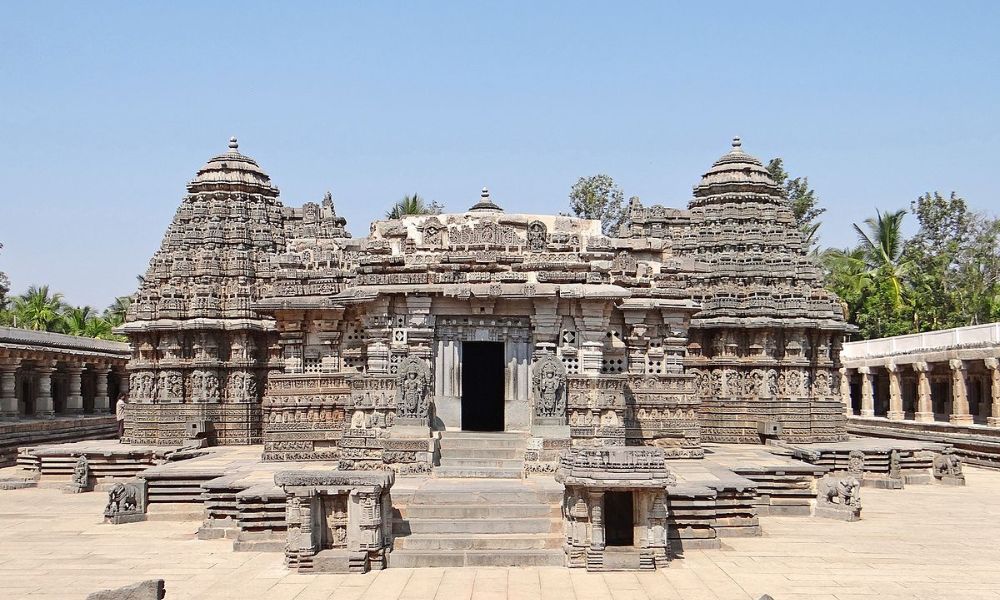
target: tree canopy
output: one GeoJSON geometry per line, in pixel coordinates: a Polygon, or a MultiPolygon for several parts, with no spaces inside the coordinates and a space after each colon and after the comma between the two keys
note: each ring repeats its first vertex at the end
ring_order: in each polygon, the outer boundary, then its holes
{"type": "Polygon", "coordinates": [[[26,292],[9,299],[6,306],[0,306],[0,325],[111,340],[124,340],[123,336],[114,335],[113,328],[124,323],[125,315],[132,298],[126,296],[120,297],[100,314],[91,306],[73,306],[64,302],[62,294],[51,292],[48,285],[40,286],[30,286],[26,292]]]}
{"type": "Polygon", "coordinates": [[[804,245],[807,252],[816,250],[818,242],[817,233],[822,222],[817,219],[827,210],[818,206],[819,199],[814,190],[809,187],[808,177],[798,177],[792,178],[784,169],[783,160],[779,157],[768,162],[767,169],[772,178],[781,188],[782,196],[787,200],[802,233],[804,245]]]}
{"type": "Polygon", "coordinates": [[[386,214],[386,219],[399,219],[405,216],[420,215],[440,214],[443,207],[435,202],[427,203],[419,194],[415,193],[411,195],[406,195],[394,204],[386,214]]]}
{"type": "Polygon", "coordinates": [[[624,200],[624,193],[611,177],[605,174],[598,174],[588,177],[581,177],[572,187],[569,195],[570,207],[574,215],[581,218],[601,220],[603,234],[613,235],[624,221],[626,216],[624,200]]]}

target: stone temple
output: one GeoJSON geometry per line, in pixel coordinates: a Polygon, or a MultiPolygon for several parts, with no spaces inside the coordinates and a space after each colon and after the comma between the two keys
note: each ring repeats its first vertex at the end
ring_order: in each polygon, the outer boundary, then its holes
{"type": "Polygon", "coordinates": [[[363,571],[391,566],[562,565],[592,570],[664,568],[686,548],[719,548],[721,537],[762,535],[759,516],[778,514],[858,520],[862,485],[894,489],[917,483],[964,484],[960,460],[947,443],[848,437],[849,374],[840,358],[849,330],[838,298],[822,287],[820,270],[807,256],[792,212],[761,162],[743,151],[740,139],[704,173],[685,209],[630,203],[625,221],[613,235],[604,235],[600,222],[566,216],[507,213],[485,188],[464,212],[374,221],[366,238],[351,237],[330,196],[298,208],[284,206],[268,174],[231,139],[228,149],[198,170],[144,277],[124,327],[132,353],[125,370],[130,395],[123,443],[22,448],[17,463],[42,477],[63,478],[74,492],[98,484],[110,492],[105,518],[115,524],[196,512],[200,538],[232,538],[234,550],[284,551],[286,565],[300,571],[363,571]]]}
{"type": "MultiPolygon", "coordinates": [[[[806,256],[792,214],[760,161],[744,152],[739,140],[702,177],[686,210],[630,204],[627,222],[614,236],[602,236],[600,222],[562,216],[509,214],[485,190],[466,212],[372,222],[368,238],[351,238],[330,197],[297,209],[283,206],[267,174],[232,141],[228,152],[213,158],[198,171],[148,270],[124,330],[135,352],[129,366],[132,403],[125,438],[134,443],[179,443],[188,437],[187,426],[196,422],[211,444],[264,444],[264,460],[329,460],[353,469],[393,467],[397,471],[427,471],[434,463],[434,431],[518,431],[543,440],[545,449],[645,445],[664,449],[669,457],[699,456],[702,441],[758,443],[765,437],[798,442],[835,441],[845,437],[845,418],[839,390],[839,354],[846,326],[838,299],[822,288],[820,271],[806,256]]],[[[530,455],[527,470],[551,470],[556,456],[545,452],[530,455]]]]}

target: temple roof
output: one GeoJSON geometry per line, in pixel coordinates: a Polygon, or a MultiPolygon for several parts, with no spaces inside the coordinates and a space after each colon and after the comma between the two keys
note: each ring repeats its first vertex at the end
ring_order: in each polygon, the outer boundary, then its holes
{"type": "Polygon", "coordinates": [[[277,190],[271,185],[270,177],[263,171],[255,160],[239,152],[237,138],[231,136],[228,146],[228,151],[212,158],[198,171],[196,177],[188,184],[189,192],[200,191],[206,188],[212,188],[220,186],[250,186],[264,189],[269,192],[277,190]]]}
{"type": "Polygon", "coordinates": [[[731,150],[714,162],[712,166],[703,176],[699,185],[694,187],[694,198],[691,203],[692,207],[702,203],[699,199],[731,192],[748,192],[766,197],[758,199],[780,200],[780,191],[777,185],[759,159],[743,151],[741,138],[734,136],[731,150]]]}

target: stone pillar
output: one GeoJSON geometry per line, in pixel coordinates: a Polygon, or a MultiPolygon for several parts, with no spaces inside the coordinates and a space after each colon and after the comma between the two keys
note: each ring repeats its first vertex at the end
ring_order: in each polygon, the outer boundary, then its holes
{"type": "Polygon", "coordinates": [[[65,410],[66,414],[75,415],[83,413],[83,399],[81,389],[81,377],[83,369],[83,365],[77,364],[70,364],[66,366],[66,371],[68,375],[68,391],[65,410]]]}
{"type": "Polygon", "coordinates": [[[870,367],[865,366],[857,369],[861,377],[861,406],[860,417],[874,417],[874,399],[870,367]]]}
{"type": "Polygon", "coordinates": [[[111,405],[108,394],[108,377],[111,370],[108,366],[97,365],[93,367],[96,377],[96,381],[94,401],[94,410],[95,414],[102,414],[110,412],[111,405]]]}
{"type": "Polygon", "coordinates": [[[603,514],[604,491],[598,491],[588,490],[587,492],[591,513],[591,543],[590,548],[593,550],[602,550],[606,547],[603,514]]]}
{"type": "Polygon", "coordinates": [[[1000,427],[1000,359],[993,357],[984,359],[985,365],[989,372],[991,405],[990,414],[986,423],[990,426],[1000,427]]]}
{"type": "Polygon", "coordinates": [[[853,416],[853,410],[850,389],[850,370],[846,367],[842,367],[839,369],[840,377],[840,390],[841,400],[844,405],[844,411],[846,416],[849,417],[853,416]]]}
{"type": "Polygon", "coordinates": [[[952,374],[952,413],[949,420],[951,424],[973,424],[973,416],[970,414],[966,381],[966,367],[963,360],[956,359],[952,359],[948,361],[952,374]]]}
{"type": "Polygon", "coordinates": [[[37,388],[35,402],[35,415],[48,418],[54,417],[54,403],[52,393],[52,383],[51,376],[56,370],[53,362],[49,361],[41,361],[35,366],[34,371],[37,376],[37,388]]]}
{"type": "Polygon", "coordinates": [[[913,368],[917,375],[917,403],[915,415],[915,421],[922,422],[934,422],[934,416],[931,395],[930,381],[928,377],[929,367],[928,363],[921,361],[913,364],[913,368]]]}
{"type": "Polygon", "coordinates": [[[886,367],[889,379],[889,406],[887,414],[887,419],[892,420],[903,420],[904,418],[902,393],[901,392],[899,367],[894,363],[888,363],[886,367]]]}
{"type": "Polygon", "coordinates": [[[17,358],[4,358],[0,360],[0,418],[5,419],[13,419],[17,418],[19,414],[16,393],[16,373],[20,360],[17,358]]]}

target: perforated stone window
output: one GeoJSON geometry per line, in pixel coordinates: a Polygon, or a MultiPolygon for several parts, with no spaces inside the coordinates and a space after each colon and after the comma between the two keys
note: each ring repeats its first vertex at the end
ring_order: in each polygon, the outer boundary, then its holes
{"type": "Polygon", "coordinates": [[[647,360],[647,373],[654,374],[661,374],[663,371],[663,360],[647,360]]]}
{"type": "Polygon", "coordinates": [[[603,360],[602,368],[601,372],[607,374],[617,374],[625,372],[627,369],[627,364],[624,356],[612,356],[610,357],[605,357],[603,360]]]}
{"type": "Polygon", "coordinates": [[[563,345],[574,346],[576,345],[577,333],[576,331],[568,330],[563,330],[561,338],[563,345]]]}
{"type": "Polygon", "coordinates": [[[575,356],[562,356],[561,359],[567,373],[568,374],[579,374],[580,370],[579,358],[575,356]]]}

